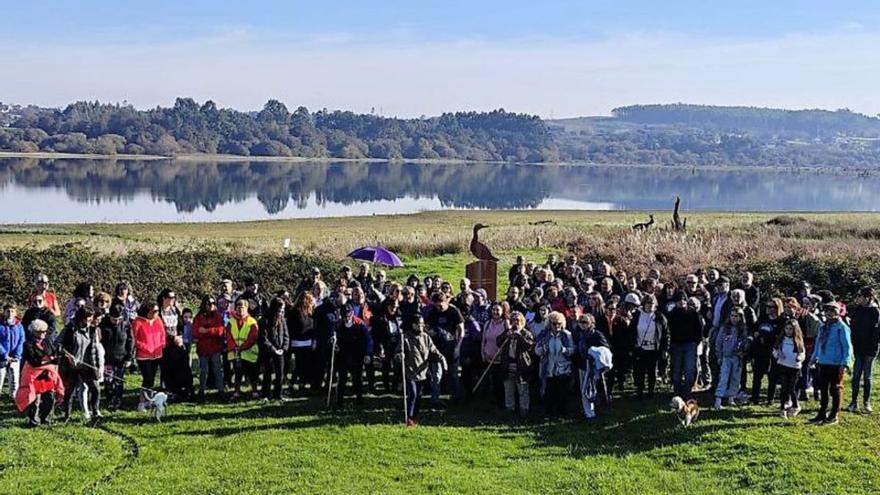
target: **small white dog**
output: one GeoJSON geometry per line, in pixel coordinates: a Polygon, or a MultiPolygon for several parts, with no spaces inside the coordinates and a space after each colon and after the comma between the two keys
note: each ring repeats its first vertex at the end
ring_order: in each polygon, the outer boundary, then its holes
{"type": "Polygon", "coordinates": [[[161,422],[162,417],[166,415],[168,396],[165,392],[157,392],[148,398],[148,408],[151,410],[150,415],[159,422],[161,422]]]}
{"type": "Polygon", "coordinates": [[[681,397],[676,396],[672,398],[670,405],[679,420],[684,427],[690,426],[696,420],[699,415],[699,406],[695,400],[684,401],[681,397]]]}

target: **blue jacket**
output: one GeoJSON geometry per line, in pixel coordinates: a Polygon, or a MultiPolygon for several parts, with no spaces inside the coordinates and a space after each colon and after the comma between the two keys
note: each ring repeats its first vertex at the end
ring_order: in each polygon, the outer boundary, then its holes
{"type": "Polygon", "coordinates": [[[24,328],[19,319],[11,326],[5,321],[0,324],[0,360],[5,361],[8,357],[18,360],[22,360],[23,348],[25,337],[24,328]]]}
{"type": "Polygon", "coordinates": [[[815,347],[811,359],[820,365],[848,366],[853,352],[851,340],[851,332],[849,326],[841,320],[831,322],[827,322],[822,325],[817,336],[815,347]]]}

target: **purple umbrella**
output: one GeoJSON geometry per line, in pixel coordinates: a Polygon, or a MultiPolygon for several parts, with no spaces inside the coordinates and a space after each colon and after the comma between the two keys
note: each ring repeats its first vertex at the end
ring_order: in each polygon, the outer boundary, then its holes
{"type": "Polygon", "coordinates": [[[381,246],[367,246],[355,250],[348,254],[348,257],[355,259],[363,260],[392,267],[402,267],[403,264],[397,255],[389,250],[381,246]]]}

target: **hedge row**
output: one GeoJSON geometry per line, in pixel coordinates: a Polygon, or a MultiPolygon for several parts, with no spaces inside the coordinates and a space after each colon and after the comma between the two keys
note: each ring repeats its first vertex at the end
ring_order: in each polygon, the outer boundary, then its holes
{"type": "Polygon", "coordinates": [[[244,277],[253,276],[265,291],[274,291],[280,288],[294,289],[311,267],[316,266],[324,270],[339,270],[331,261],[314,257],[289,254],[280,255],[222,251],[213,249],[183,250],[155,253],[131,251],[123,255],[101,254],[77,244],[55,245],[46,249],[14,248],[0,251],[0,300],[23,304],[32,289],[35,275],[44,272],[50,277],[52,289],[57,293],[62,304],[72,293],[75,286],[82,281],[92,281],[98,291],[111,292],[118,281],[126,280],[132,284],[134,293],[142,300],[153,300],[164,287],[172,288],[185,301],[197,301],[203,294],[215,292],[220,279],[229,278],[239,283],[244,277]]]}

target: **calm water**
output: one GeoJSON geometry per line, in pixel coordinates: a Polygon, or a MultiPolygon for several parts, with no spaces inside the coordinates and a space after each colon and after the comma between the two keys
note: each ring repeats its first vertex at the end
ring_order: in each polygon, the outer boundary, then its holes
{"type": "Polygon", "coordinates": [[[139,222],[220,221],[402,213],[450,208],[532,209],[669,209],[675,195],[681,195],[683,207],[690,210],[765,211],[787,210],[844,211],[875,211],[880,209],[880,177],[773,170],[699,170],[626,166],[546,166],[479,164],[309,163],[154,161],[0,158],[0,223],[139,222]]]}

